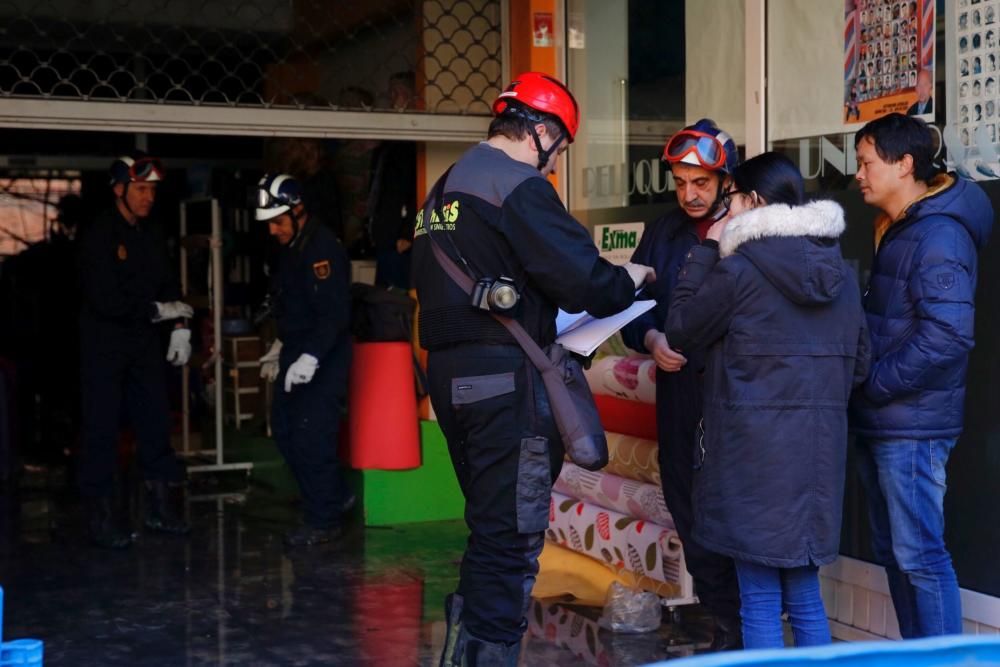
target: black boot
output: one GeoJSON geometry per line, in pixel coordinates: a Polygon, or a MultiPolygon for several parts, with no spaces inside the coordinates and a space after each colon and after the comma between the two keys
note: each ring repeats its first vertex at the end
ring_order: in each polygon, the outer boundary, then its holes
{"type": "Polygon", "coordinates": [[[92,543],[96,546],[107,549],[125,549],[131,546],[132,541],[129,535],[119,529],[116,523],[112,506],[112,499],[108,497],[100,497],[86,500],[87,510],[88,530],[92,543]]]}
{"type": "Polygon", "coordinates": [[[171,506],[168,487],[165,481],[147,480],[145,484],[147,490],[146,505],[146,512],[144,524],[147,528],[157,531],[177,535],[187,535],[190,531],[190,527],[184,520],[180,518],[171,506]]]}
{"type": "Polygon", "coordinates": [[[463,597],[456,593],[446,595],[445,602],[445,607],[447,628],[445,640],[439,667],[453,667],[456,650],[456,646],[461,628],[461,616],[463,604],[463,597]]]}
{"type": "Polygon", "coordinates": [[[455,653],[453,657],[453,666],[458,667],[517,667],[519,660],[521,643],[507,644],[500,642],[489,642],[475,637],[468,633],[463,625],[459,631],[455,646],[455,653]]]}
{"type": "Polygon", "coordinates": [[[715,626],[715,631],[711,647],[711,651],[720,651],[739,650],[743,648],[742,633],[742,626],[739,616],[714,616],[715,626]]]}

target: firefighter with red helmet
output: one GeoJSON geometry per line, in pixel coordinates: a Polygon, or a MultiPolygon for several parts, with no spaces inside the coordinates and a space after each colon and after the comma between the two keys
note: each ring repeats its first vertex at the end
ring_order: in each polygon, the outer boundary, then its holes
{"type": "Polygon", "coordinates": [[[115,515],[112,504],[119,428],[123,405],[138,442],[137,456],[147,491],[145,526],[153,531],[185,535],[190,529],[170,504],[167,485],[182,481],[182,468],[170,444],[170,424],[164,361],[179,366],[186,364],[191,354],[190,332],[185,323],[194,311],[182,300],[161,227],[149,219],[164,172],[161,162],[139,151],[117,158],[110,167],[110,185],[115,198],[113,206],[94,221],[81,237],[79,263],[83,299],[81,318],[82,441],[77,479],[87,507],[89,535],[96,546],[118,549],[130,546],[130,533],[115,515]],[[165,356],[162,337],[168,327],[171,339],[165,356]]]}
{"type": "Polygon", "coordinates": [[[650,267],[633,264],[614,266],[600,257],[587,229],[569,214],[546,176],[556,170],[558,155],[572,143],[579,125],[579,111],[573,95],[560,81],[543,74],[530,72],[517,77],[496,99],[487,139],[467,151],[432,191],[415,223],[413,277],[421,307],[419,326],[421,343],[428,351],[429,392],[466,502],[465,518],[471,534],[461,567],[459,589],[446,600],[448,631],[442,665],[516,665],[548,516],[551,489],[565,454],[539,374],[504,326],[492,317],[490,310],[513,316],[542,348],[556,338],[556,309],[607,316],[632,304],[636,288],[654,277],[650,267]],[[454,282],[436,260],[429,235],[477,284],[501,285],[508,299],[472,299],[454,282]]]}
{"type": "Polygon", "coordinates": [[[687,568],[694,580],[699,601],[712,615],[715,627],[713,646],[718,649],[735,648],[741,644],[740,599],[733,560],[703,548],[691,538],[694,458],[700,439],[702,408],[701,370],[705,364],[701,350],[675,350],[663,332],[672,293],[689,249],[705,240],[709,226],[727,213],[726,201],[732,172],[739,162],[739,154],[734,140],[710,119],[702,119],[669,137],[662,156],[671,172],[680,206],[647,225],[631,260],[654,266],[658,280],[646,287],[644,297],[656,299],[656,306],[621,330],[625,343],[636,351],[650,354],[656,362],[656,404],[660,470],[665,500],[682,541],[687,568]]]}

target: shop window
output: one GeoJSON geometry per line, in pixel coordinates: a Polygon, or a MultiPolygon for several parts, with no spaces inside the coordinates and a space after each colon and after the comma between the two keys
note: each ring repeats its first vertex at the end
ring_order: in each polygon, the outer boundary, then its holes
{"type": "Polygon", "coordinates": [[[677,2],[567,0],[567,81],[580,103],[583,124],[569,154],[568,206],[575,216],[589,226],[619,222],[643,222],[657,216],[676,203],[672,181],[660,158],[667,136],[703,117],[711,117],[743,146],[745,133],[744,108],[744,3],[740,0],[704,0],[677,2]]]}
{"type": "MultiPolygon", "coordinates": [[[[817,3],[810,0],[769,0],[767,16],[768,146],[797,162],[811,196],[834,199],[844,207],[848,228],[840,242],[864,289],[872,259],[872,221],[879,212],[864,203],[855,180],[854,133],[867,121],[887,112],[918,113],[917,77],[930,75],[932,105],[923,106],[921,117],[931,123],[939,149],[938,157],[953,174],[976,181],[990,197],[995,211],[1000,211],[1000,167],[997,163],[998,86],[993,83],[1000,3],[996,0],[860,0],[844,3],[817,3]]],[[[1000,542],[1000,525],[991,509],[1000,501],[1000,459],[996,455],[1000,426],[992,387],[1000,364],[1000,275],[1000,244],[991,243],[980,256],[976,311],[976,346],[970,357],[964,431],[948,462],[948,491],[945,502],[946,536],[961,587],[996,596],[1000,595],[1000,571],[996,567],[993,546],[1000,542]]],[[[850,449],[841,550],[846,555],[871,560],[865,501],[850,449]]]]}

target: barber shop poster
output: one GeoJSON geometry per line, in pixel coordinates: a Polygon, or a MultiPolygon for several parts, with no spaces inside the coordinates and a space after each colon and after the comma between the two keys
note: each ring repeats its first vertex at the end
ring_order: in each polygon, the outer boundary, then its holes
{"type": "Polygon", "coordinates": [[[947,150],[949,167],[965,178],[978,181],[1000,179],[1000,151],[997,146],[1000,139],[1000,0],[955,0],[946,5],[947,91],[947,123],[942,131],[942,138],[947,150]]]}
{"type": "Polygon", "coordinates": [[[957,94],[957,115],[949,114],[945,137],[952,159],[956,160],[960,174],[965,166],[976,181],[1000,177],[996,146],[1000,133],[1000,52],[1000,0],[956,0],[957,7],[954,13],[949,52],[957,46],[953,67],[949,67],[951,97],[957,94]],[[966,165],[961,157],[977,157],[966,165]]]}
{"type": "Polygon", "coordinates": [[[844,124],[863,123],[894,112],[920,116],[931,121],[934,115],[935,29],[935,0],[845,0],[844,107],[844,124]]]}

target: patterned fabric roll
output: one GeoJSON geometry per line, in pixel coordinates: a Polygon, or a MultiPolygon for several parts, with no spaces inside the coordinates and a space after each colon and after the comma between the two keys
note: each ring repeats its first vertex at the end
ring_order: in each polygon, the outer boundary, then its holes
{"type": "Polygon", "coordinates": [[[626,570],[638,576],[646,576],[665,583],[679,583],[681,574],[679,559],[681,551],[680,539],[674,530],[631,517],[553,492],[550,504],[549,526],[545,537],[561,546],[592,556],[617,570],[626,570]]]}
{"type": "Polygon", "coordinates": [[[674,529],[673,521],[666,507],[662,490],[659,484],[641,482],[606,472],[607,468],[601,471],[588,471],[570,462],[566,462],[554,486],[555,491],[600,507],[611,510],[662,526],[669,529],[674,529]]]}
{"type": "Polygon", "coordinates": [[[612,432],[606,433],[609,450],[609,463],[601,472],[640,482],[661,486],[661,476],[658,458],[658,446],[656,441],[612,432]]]}
{"type": "Polygon", "coordinates": [[[656,381],[655,377],[656,365],[654,360],[648,356],[630,356],[624,357],[611,355],[596,359],[585,373],[592,392],[596,395],[606,395],[649,404],[655,404],[656,388],[656,381]]]}

